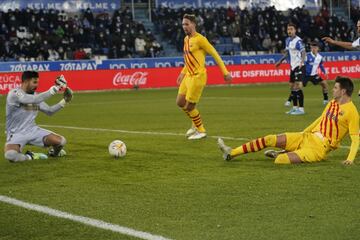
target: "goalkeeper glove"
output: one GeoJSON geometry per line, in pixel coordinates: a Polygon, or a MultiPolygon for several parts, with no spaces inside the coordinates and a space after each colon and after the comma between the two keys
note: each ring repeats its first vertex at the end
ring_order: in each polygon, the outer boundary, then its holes
{"type": "Polygon", "coordinates": [[[66,88],[67,86],[67,81],[66,81],[64,76],[62,75],[58,77],[57,77],[55,81],[55,86],[57,86],[60,88],[58,89],[66,88]]]}
{"type": "Polygon", "coordinates": [[[63,98],[67,104],[68,103],[71,102],[73,97],[73,91],[68,87],[67,87],[64,92],[63,94],[63,98]]]}

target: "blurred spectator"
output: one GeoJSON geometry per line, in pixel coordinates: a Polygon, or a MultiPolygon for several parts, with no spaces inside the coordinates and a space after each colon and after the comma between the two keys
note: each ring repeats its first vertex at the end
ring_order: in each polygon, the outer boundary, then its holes
{"type": "MultiPolygon", "coordinates": [[[[218,44],[229,44],[217,40],[214,33],[221,37],[239,37],[241,44],[241,50],[246,51],[262,51],[279,52],[283,50],[285,46],[285,39],[287,35],[286,27],[288,22],[294,22],[298,27],[298,35],[303,38],[305,42],[309,42],[320,36],[328,32],[334,37],[340,34],[340,38],[344,40],[347,38],[351,39],[354,34],[354,29],[350,29],[345,20],[338,18],[335,14],[330,16],[328,9],[325,5],[314,17],[310,15],[309,11],[304,6],[291,9],[286,13],[278,11],[273,7],[247,9],[233,8],[229,7],[227,8],[205,9],[207,8],[191,9],[182,8],[178,9],[172,9],[165,7],[160,7],[154,11],[154,22],[164,39],[175,45],[178,51],[182,51],[183,39],[181,20],[184,13],[192,12],[199,18],[198,31],[205,34],[210,42],[218,44]]],[[[351,8],[353,17],[355,23],[360,15],[360,8],[351,8]]],[[[329,50],[336,50],[330,47],[329,50]]]]}
{"type": "Polygon", "coordinates": [[[135,46],[135,37],[140,36],[145,43],[141,43],[143,49],[140,48],[141,56],[158,56],[162,50],[160,43],[156,41],[152,31],[145,31],[145,27],[141,22],[137,22],[132,19],[132,14],[129,8],[122,10],[116,10],[112,15],[108,13],[102,13],[95,15],[89,8],[75,15],[53,9],[47,10],[35,10],[27,8],[22,10],[9,10],[6,12],[0,11],[0,44],[0,58],[2,61],[15,60],[44,60],[79,59],[90,58],[89,54],[83,51],[84,48],[91,48],[95,54],[106,55],[111,58],[132,57],[136,51],[135,46]]]}
{"type": "Polygon", "coordinates": [[[78,48],[74,53],[74,60],[79,60],[86,59],[87,57],[87,55],[83,48],[78,48]]]}

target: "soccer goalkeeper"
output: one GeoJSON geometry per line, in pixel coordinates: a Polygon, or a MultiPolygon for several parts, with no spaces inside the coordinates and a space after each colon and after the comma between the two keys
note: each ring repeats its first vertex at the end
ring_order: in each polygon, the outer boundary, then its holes
{"type": "Polygon", "coordinates": [[[328,103],[320,117],[316,120],[302,132],[288,133],[277,135],[268,135],[262,138],[256,139],[234,149],[225,145],[224,141],[219,137],[218,144],[222,152],[225,160],[230,160],[236,156],[252,152],[256,152],[268,147],[277,147],[283,149],[282,151],[269,150],[265,152],[266,156],[274,158],[276,164],[285,164],[309,162],[317,162],[325,159],[327,154],[338,147],[342,139],[349,133],[351,140],[351,145],[349,154],[343,164],[348,165],[352,164],[356,156],[359,146],[359,115],[356,107],[351,100],[351,96],[354,88],[352,81],[348,78],[344,77],[336,77],[335,84],[333,90],[333,95],[334,99],[328,103]]]}
{"type": "Polygon", "coordinates": [[[11,162],[21,162],[36,159],[48,159],[47,155],[42,153],[36,153],[28,151],[24,154],[21,152],[26,144],[44,147],[51,147],[48,155],[58,157],[63,156],[67,153],[62,149],[66,143],[66,139],[62,136],[48,130],[38,127],[34,121],[39,111],[43,112],[48,115],[52,115],[64,107],[66,103],[71,101],[72,97],[72,91],[67,88],[67,83],[63,75],[57,78],[54,85],[48,91],[37,94],[35,92],[39,83],[39,76],[38,72],[32,71],[25,71],[22,75],[22,81],[21,86],[10,91],[7,97],[6,104],[6,131],[5,158],[11,162]],[[52,106],[45,103],[45,100],[58,93],[61,89],[65,89],[64,94],[64,98],[58,103],[52,106]]]}

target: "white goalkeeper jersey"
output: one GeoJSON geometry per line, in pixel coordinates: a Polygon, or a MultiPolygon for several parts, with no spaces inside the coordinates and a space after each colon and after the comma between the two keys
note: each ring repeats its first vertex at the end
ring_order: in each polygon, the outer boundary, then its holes
{"type": "Polygon", "coordinates": [[[35,118],[37,117],[39,111],[49,114],[56,112],[63,107],[59,104],[49,107],[44,101],[53,95],[48,91],[38,94],[29,94],[25,92],[20,88],[15,88],[10,91],[7,96],[6,105],[6,134],[20,133],[24,133],[29,132],[37,126],[35,122],[35,118]]]}

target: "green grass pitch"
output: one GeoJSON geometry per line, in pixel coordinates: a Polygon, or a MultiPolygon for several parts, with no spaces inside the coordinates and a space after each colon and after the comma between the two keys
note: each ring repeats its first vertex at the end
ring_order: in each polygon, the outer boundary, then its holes
{"type": "MultiPolygon", "coordinates": [[[[194,240],[283,239],[360,239],[360,164],[346,167],[340,163],[346,158],[350,142],[348,138],[341,144],[346,147],[331,153],[326,162],[288,166],[276,166],[271,159],[266,159],[261,152],[247,155],[230,162],[224,162],[217,147],[215,136],[233,137],[238,140],[226,140],[227,145],[238,146],[246,141],[240,139],[251,139],[271,133],[281,133],[287,131],[300,131],[319,116],[323,108],[320,86],[309,86],[304,90],[306,116],[289,116],[284,113],[288,110],[283,105],[288,93],[288,86],[284,84],[268,85],[207,87],[198,106],[209,135],[207,139],[191,142],[179,135],[155,135],[154,132],[184,134],[190,126],[190,122],[182,111],[175,104],[177,89],[120,91],[76,94],[73,103],[51,118],[40,113],[36,123],[51,126],[45,127],[65,136],[69,142],[66,148],[68,154],[65,158],[33,161],[20,164],[12,164],[1,158],[0,165],[0,194],[78,215],[89,217],[174,239],[194,240]],[[108,155],[107,146],[114,139],[125,141],[129,152],[124,159],[115,160],[108,155]],[[125,130],[134,132],[97,131],[96,129],[125,130]],[[69,129],[58,126],[72,126],[86,129],[69,129]],[[153,132],[148,135],[141,132],[153,132]]],[[[137,239],[128,236],[53,217],[0,202],[0,240],[30,239],[39,240],[70,239],[74,240],[101,239],[137,239]]],[[[0,145],[4,146],[5,96],[0,98],[1,109],[0,120],[0,145]]],[[[61,97],[57,96],[48,103],[56,103],[61,97]]],[[[359,107],[359,98],[354,94],[354,101],[359,107]]],[[[46,151],[35,147],[26,147],[36,151],[46,151]]],[[[356,90],[360,87],[356,82],[356,90]]]]}

